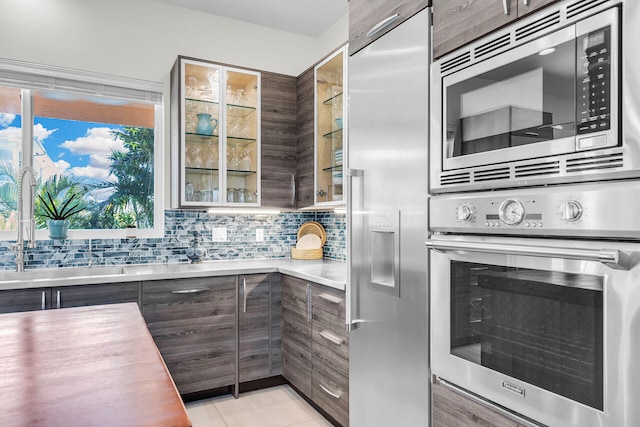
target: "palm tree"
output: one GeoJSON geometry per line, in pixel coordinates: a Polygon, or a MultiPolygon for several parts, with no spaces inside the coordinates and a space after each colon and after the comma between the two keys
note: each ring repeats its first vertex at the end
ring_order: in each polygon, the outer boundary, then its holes
{"type": "Polygon", "coordinates": [[[113,138],[122,141],[126,151],[113,151],[109,158],[111,162],[110,173],[115,180],[103,183],[103,188],[112,188],[113,194],[102,204],[103,218],[110,222],[109,227],[104,223],[102,228],[122,228],[131,220],[135,221],[137,228],[148,228],[153,227],[154,219],[154,130],[150,128],[125,127],[121,130],[111,131],[113,138]]]}
{"type": "MultiPolygon", "coordinates": [[[[93,216],[91,212],[91,202],[87,201],[84,196],[89,193],[93,186],[82,182],[73,176],[65,175],[55,175],[39,185],[37,193],[43,197],[48,193],[55,199],[61,200],[68,199],[71,195],[76,194],[76,200],[81,200],[81,206],[85,209],[69,218],[70,222],[70,228],[79,229],[90,228],[91,217],[93,216]]],[[[43,213],[42,201],[37,197],[35,203],[35,219],[37,228],[46,228],[46,223],[47,217],[43,213]]]]}

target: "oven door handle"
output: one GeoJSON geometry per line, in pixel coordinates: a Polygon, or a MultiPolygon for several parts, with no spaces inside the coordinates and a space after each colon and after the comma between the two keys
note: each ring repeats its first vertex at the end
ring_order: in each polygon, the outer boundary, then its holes
{"type": "Polygon", "coordinates": [[[431,249],[446,251],[465,251],[530,256],[553,258],[559,258],[600,262],[614,269],[628,270],[628,260],[625,254],[618,250],[568,248],[510,244],[481,243],[468,241],[448,241],[435,239],[431,239],[426,242],[426,246],[431,249]]]}

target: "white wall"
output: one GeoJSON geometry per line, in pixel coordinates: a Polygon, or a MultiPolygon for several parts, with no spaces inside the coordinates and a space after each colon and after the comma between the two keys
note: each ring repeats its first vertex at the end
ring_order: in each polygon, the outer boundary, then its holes
{"type": "Polygon", "coordinates": [[[179,7],[154,0],[0,0],[0,58],[10,59],[153,81],[165,83],[165,177],[165,206],[169,207],[169,72],[178,55],[182,55],[290,75],[297,76],[348,40],[348,19],[346,15],[318,38],[307,37],[179,7]]]}
{"type": "Polygon", "coordinates": [[[5,58],[98,72],[155,81],[168,81],[168,73],[178,54],[296,76],[348,39],[348,21],[346,15],[324,34],[316,39],[187,9],[152,0],[1,0],[0,8],[0,57],[5,58]]]}

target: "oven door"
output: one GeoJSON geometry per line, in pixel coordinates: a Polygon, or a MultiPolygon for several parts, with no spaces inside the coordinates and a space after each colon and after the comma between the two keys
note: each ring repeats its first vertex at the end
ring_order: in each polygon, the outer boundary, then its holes
{"type": "Polygon", "coordinates": [[[431,266],[432,358],[433,374],[502,407],[543,424],[554,426],[623,426],[640,425],[639,405],[629,405],[626,400],[638,395],[640,378],[636,364],[632,362],[640,350],[640,293],[638,283],[640,269],[634,265],[638,259],[638,245],[595,242],[465,236],[438,236],[429,240],[431,266]]]}

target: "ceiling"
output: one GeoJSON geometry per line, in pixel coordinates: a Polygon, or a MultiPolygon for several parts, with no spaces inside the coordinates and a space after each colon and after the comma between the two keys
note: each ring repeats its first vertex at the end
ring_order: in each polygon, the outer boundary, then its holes
{"type": "Polygon", "coordinates": [[[348,0],[159,0],[167,3],[255,24],[312,37],[318,37],[340,18],[348,13],[348,0]]]}

